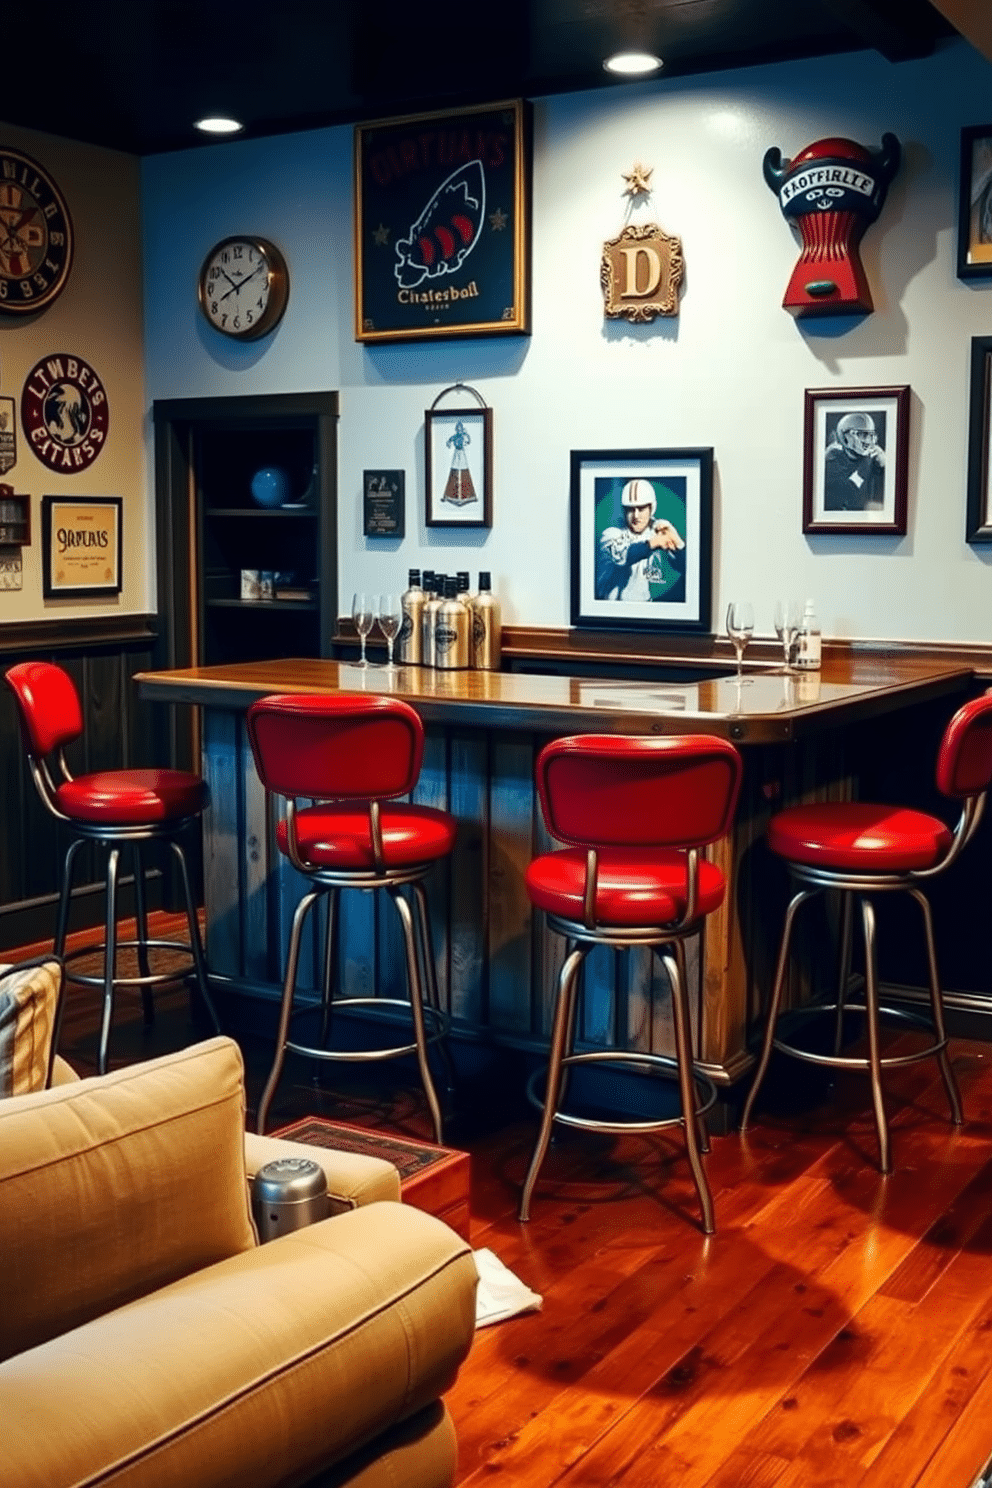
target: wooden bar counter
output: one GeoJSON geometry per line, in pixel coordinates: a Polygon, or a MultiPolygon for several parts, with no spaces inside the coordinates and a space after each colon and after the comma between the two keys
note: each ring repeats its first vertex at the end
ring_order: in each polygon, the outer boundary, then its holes
{"type": "MultiPolygon", "coordinates": [[[[849,797],[879,737],[895,738],[927,709],[945,719],[973,685],[973,670],[964,662],[851,653],[825,660],[822,672],[806,676],[760,665],[747,667],[741,684],[719,658],[658,660],[643,681],[574,676],[368,668],[330,660],[267,661],[138,674],[136,680],[143,699],[200,707],[202,760],[213,803],[203,822],[208,962],[220,988],[263,996],[277,996],[293,909],[305,885],[276,851],[245,733],[244,712],[253,699],[273,691],[390,694],[408,700],[423,717],[428,737],[416,800],[448,809],[459,819],[458,844],[447,871],[439,870],[430,886],[439,982],[457,1035],[535,1051],[547,1045],[554,982],[564,949],[526,900],[522,875],[533,854],[548,845],[533,789],[534,757],[548,737],[580,732],[712,732],[743,747],[745,780],[734,836],[713,850],[729,877],[724,911],[711,917],[690,958],[700,1060],[718,1084],[735,1085],[751,1065],[748,1042],[768,987],[786,894],[785,877],[763,848],[770,812],[797,801],[849,797]]],[[[671,1053],[668,982],[647,952],[596,950],[588,962],[582,1040],[671,1053]]],[[[345,995],[387,994],[401,982],[402,950],[397,928],[367,894],[342,895],[340,966],[345,995]]],[[[320,947],[314,934],[302,973],[316,988],[320,947]]]]}

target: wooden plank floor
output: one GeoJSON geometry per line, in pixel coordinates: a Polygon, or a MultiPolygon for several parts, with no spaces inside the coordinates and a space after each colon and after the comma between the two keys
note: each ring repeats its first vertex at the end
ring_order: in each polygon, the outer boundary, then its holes
{"type": "MultiPolygon", "coordinates": [[[[971,1488],[992,1453],[992,1046],[961,1041],[952,1047],[967,1119],[963,1130],[950,1128],[940,1079],[930,1062],[894,1071],[888,1083],[896,1172],[879,1176],[867,1083],[844,1076],[821,1103],[760,1118],[749,1136],[714,1138],[708,1163],[719,1232],[707,1240],[697,1229],[694,1191],[677,1140],[564,1133],[550,1154],[525,1227],[514,1216],[535,1127],[527,1121],[466,1139],[473,1157],[472,1241],[488,1247],[545,1299],[543,1311],[482,1331],[448,1399],[459,1435],[459,1485],[503,1482],[523,1488],[651,1488],[696,1488],[971,1488]]],[[[316,1088],[303,1064],[288,1069],[272,1121],[317,1113],[427,1137],[427,1112],[418,1089],[316,1088]]],[[[115,1064],[163,1052],[194,1038],[184,993],[160,995],[156,1026],[144,1031],[136,1001],[124,1001],[115,1019],[112,1053],[115,1064]]],[[[94,996],[73,991],[62,1050],[83,1074],[92,1072],[98,1013],[94,996]]],[[[249,1102],[258,1099],[270,1050],[244,1046],[249,1102]]]]}

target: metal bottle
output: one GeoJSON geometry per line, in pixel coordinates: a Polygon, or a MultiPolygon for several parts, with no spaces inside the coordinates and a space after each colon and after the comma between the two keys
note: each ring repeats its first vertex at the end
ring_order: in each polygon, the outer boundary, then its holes
{"type": "Polygon", "coordinates": [[[440,607],[444,575],[434,574],[431,592],[424,604],[421,613],[421,633],[422,637],[421,656],[422,666],[436,667],[435,626],[437,613],[440,607]]]}
{"type": "Polygon", "coordinates": [[[486,571],[479,571],[479,592],[471,601],[472,629],[472,666],[484,670],[499,670],[501,663],[501,615],[499,603],[491,591],[491,574],[486,571]]]}
{"type": "Polygon", "coordinates": [[[471,598],[469,588],[470,576],[469,571],[457,571],[457,597],[467,604],[470,603],[471,598]]]}
{"type": "Polygon", "coordinates": [[[401,597],[403,617],[398,638],[398,656],[401,664],[418,665],[422,662],[422,611],[427,598],[421,586],[421,575],[419,569],[409,569],[408,588],[401,597]]]}
{"type": "Polygon", "coordinates": [[[436,667],[441,670],[467,669],[471,665],[470,644],[470,608],[457,597],[457,578],[448,577],[445,584],[445,596],[438,610],[434,628],[436,667]]]}

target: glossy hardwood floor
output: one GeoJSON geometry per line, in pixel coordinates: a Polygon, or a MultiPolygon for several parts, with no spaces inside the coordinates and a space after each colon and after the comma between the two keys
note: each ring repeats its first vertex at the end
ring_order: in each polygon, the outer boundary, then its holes
{"type": "MultiPolygon", "coordinates": [[[[692,1488],[971,1488],[992,1453],[992,1046],[958,1041],[952,1049],[968,1122],[959,1132],[949,1127],[940,1079],[928,1065],[906,1066],[889,1081],[896,1172],[879,1176],[867,1084],[851,1079],[815,1091],[808,1080],[757,1122],[746,1143],[735,1135],[714,1139],[708,1162],[719,1232],[707,1241],[698,1231],[689,1172],[676,1141],[564,1134],[550,1154],[527,1227],[515,1221],[515,1205],[535,1128],[530,1121],[470,1123],[463,1143],[473,1154],[472,1236],[545,1297],[543,1311],[482,1331],[448,1399],[459,1435],[459,1484],[505,1483],[523,1488],[648,1488],[668,1484],[692,1488]]],[[[417,1088],[316,1087],[303,1063],[289,1068],[274,1116],[279,1121],[314,1112],[427,1137],[427,1111],[417,1088]]],[[[114,1022],[113,1063],[162,1053],[197,1036],[182,991],[159,996],[155,1028],[144,1031],[137,1002],[123,1003],[114,1022]]],[[[91,994],[72,993],[62,1050],[82,1073],[92,1072],[98,1008],[91,994]]],[[[250,1102],[257,1099],[270,1051],[260,1041],[244,1044],[250,1102]]]]}

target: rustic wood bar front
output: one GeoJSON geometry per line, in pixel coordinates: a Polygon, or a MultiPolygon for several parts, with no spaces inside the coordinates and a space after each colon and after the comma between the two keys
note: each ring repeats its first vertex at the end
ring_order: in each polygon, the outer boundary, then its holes
{"type": "MultiPolygon", "coordinates": [[[[535,1052],[547,1044],[554,985],[564,948],[526,898],[522,876],[534,852],[548,846],[533,787],[535,754],[549,737],[583,732],[634,733],[706,732],[732,739],[745,755],[745,780],[734,834],[714,849],[731,886],[722,912],[710,916],[689,961],[699,1062],[724,1087],[738,1083],[753,1063],[748,1046],[768,988],[785,899],[784,878],[763,849],[769,813],[791,802],[849,797],[878,739],[928,708],[945,719],[972,686],[972,669],[963,663],[849,654],[808,675],[761,667],[748,669],[742,681],[701,666],[702,680],[669,682],[661,660],[652,680],[396,669],[315,659],[260,662],[138,674],[139,695],[150,701],[199,707],[203,770],[211,788],[211,805],[203,824],[208,963],[219,991],[277,997],[292,913],[303,887],[277,850],[245,734],[244,711],[254,699],[271,692],[373,692],[403,697],[419,711],[428,734],[417,800],[452,811],[460,823],[456,852],[431,885],[433,925],[441,996],[451,1011],[454,1035],[535,1052]]],[[[611,952],[602,947],[589,958],[581,1040],[671,1054],[668,989],[663,973],[646,951],[611,952]]],[[[343,995],[387,994],[402,982],[402,947],[392,916],[378,914],[372,895],[343,895],[339,960],[343,995]]],[[[319,985],[319,934],[312,936],[299,985],[319,985]]]]}

